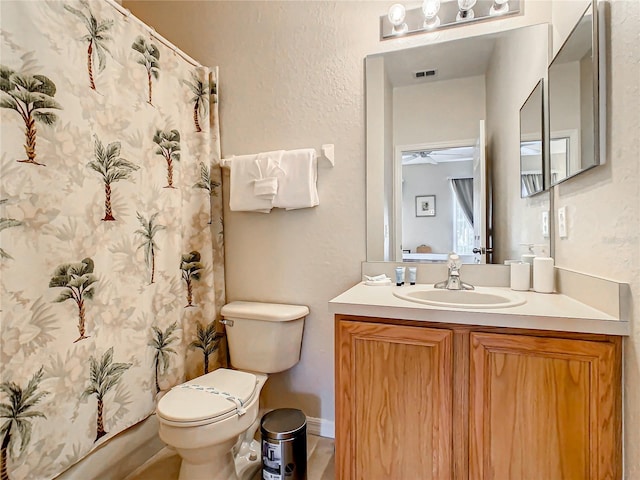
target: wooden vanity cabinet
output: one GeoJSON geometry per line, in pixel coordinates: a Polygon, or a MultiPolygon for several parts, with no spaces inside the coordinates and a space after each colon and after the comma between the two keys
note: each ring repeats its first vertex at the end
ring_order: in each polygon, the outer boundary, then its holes
{"type": "Polygon", "coordinates": [[[336,315],[336,478],[340,480],[409,479],[467,480],[595,480],[621,479],[621,338],[612,336],[481,327],[336,315]]]}
{"type": "Polygon", "coordinates": [[[337,436],[339,448],[336,452],[337,479],[413,479],[418,471],[422,480],[451,478],[452,370],[451,366],[452,334],[450,330],[346,321],[338,321],[336,350],[338,367],[336,387],[340,412],[337,436]]]}

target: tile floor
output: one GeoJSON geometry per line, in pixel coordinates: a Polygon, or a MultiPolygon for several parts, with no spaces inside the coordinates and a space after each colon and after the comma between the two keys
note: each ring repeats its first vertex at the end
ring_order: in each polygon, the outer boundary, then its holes
{"type": "MultiPolygon", "coordinates": [[[[308,435],[307,440],[308,463],[307,468],[307,480],[334,480],[334,440],[313,435],[308,435]]],[[[126,478],[126,480],[176,480],[178,477],[180,462],[179,456],[172,450],[165,448],[157,454],[126,478]]],[[[259,480],[262,478],[259,471],[252,480],[259,480]]]]}

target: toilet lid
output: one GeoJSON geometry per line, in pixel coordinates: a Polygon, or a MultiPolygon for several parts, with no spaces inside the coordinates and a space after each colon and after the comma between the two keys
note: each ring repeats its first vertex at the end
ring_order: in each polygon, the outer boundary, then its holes
{"type": "Polygon", "coordinates": [[[175,387],[160,399],[157,408],[157,414],[167,420],[186,423],[197,422],[225,415],[238,409],[238,402],[245,406],[255,393],[257,382],[256,376],[250,373],[226,369],[219,369],[175,387]],[[204,387],[201,391],[193,387],[204,387]]]}

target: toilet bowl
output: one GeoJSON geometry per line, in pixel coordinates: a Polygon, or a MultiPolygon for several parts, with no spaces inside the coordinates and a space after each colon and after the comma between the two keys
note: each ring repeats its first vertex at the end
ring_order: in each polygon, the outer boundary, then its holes
{"type": "Polygon", "coordinates": [[[243,370],[220,369],[176,386],[160,399],[157,408],[160,438],[175,449],[182,459],[179,480],[249,480],[260,466],[260,445],[253,438],[259,425],[259,396],[269,374],[287,370],[299,361],[304,317],[310,312],[306,306],[272,304],[253,302],[233,302],[223,307],[222,314],[226,325],[232,366],[243,370]]]}

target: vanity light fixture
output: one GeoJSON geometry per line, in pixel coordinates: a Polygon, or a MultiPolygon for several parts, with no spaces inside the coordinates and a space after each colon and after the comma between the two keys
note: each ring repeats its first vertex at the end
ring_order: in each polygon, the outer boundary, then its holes
{"type": "Polygon", "coordinates": [[[458,26],[465,24],[496,19],[506,16],[521,14],[524,0],[424,0],[419,8],[406,9],[401,3],[394,3],[389,9],[388,14],[380,17],[380,38],[383,40],[421,33],[427,33],[439,29],[458,26]]]}

